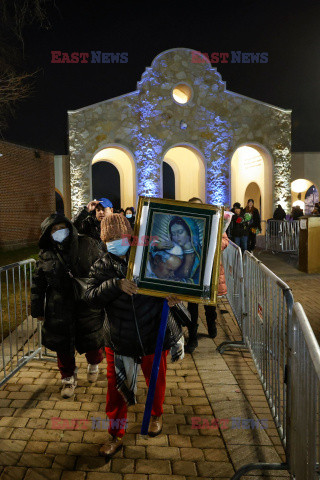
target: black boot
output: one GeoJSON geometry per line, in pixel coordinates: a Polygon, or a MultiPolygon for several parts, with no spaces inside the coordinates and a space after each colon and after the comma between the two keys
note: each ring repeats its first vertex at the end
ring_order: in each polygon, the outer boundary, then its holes
{"type": "Polygon", "coordinates": [[[207,319],[207,322],[208,334],[210,338],[215,338],[217,336],[217,332],[216,321],[214,320],[208,321],[207,319]]]}
{"type": "Polygon", "coordinates": [[[206,321],[208,330],[208,334],[210,338],[215,338],[217,335],[217,330],[216,323],[217,315],[216,306],[205,306],[206,321]]]}
{"type": "Polygon", "coordinates": [[[191,326],[194,328],[190,328],[189,331],[189,336],[187,344],[185,348],[185,352],[191,354],[197,348],[198,344],[197,335],[198,325],[194,326],[191,326]]]}

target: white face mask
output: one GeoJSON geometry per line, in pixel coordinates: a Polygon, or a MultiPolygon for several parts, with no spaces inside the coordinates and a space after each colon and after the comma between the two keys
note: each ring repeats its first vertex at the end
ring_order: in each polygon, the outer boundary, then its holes
{"type": "Polygon", "coordinates": [[[58,230],[52,234],[52,236],[53,240],[59,243],[61,243],[69,236],[69,232],[70,233],[68,228],[66,228],[58,230]]]}
{"type": "Polygon", "coordinates": [[[126,216],[126,218],[132,218],[133,214],[132,216],[132,213],[127,213],[126,216]]]}

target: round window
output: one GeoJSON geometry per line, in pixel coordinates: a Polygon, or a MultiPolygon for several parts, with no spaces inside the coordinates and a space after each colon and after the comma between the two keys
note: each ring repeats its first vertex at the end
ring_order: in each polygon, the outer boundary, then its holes
{"type": "Polygon", "coordinates": [[[191,86],[190,88],[187,84],[180,84],[173,88],[172,94],[175,101],[180,104],[184,104],[188,103],[191,98],[192,94],[191,86]]]}

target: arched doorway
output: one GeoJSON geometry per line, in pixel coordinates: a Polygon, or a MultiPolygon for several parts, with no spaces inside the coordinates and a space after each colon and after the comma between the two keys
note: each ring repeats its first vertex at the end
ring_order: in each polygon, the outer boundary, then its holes
{"type": "Polygon", "coordinates": [[[255,207],[259,210],[261,216],[261,191],[257,183],[255,182],[251,182],[247,187],[245,193],[244,202],[244,206],[246,205],[249,199],[253,199],[255,207]]]}
{"type": "Polygon", "coordinates": [[[175,176],[173,168],[165,161],[163,163],[163,198],[170,199],[175,199],[175,176]]]}
{"type": "Polygon", "coordinates": [[[171,168],[174,174],[175,192],[175,199],[178,200],[187,201],[192,197],[199,197],[204,202],[206,201],[205,174],[206,171],[203,156],[194,147],[187,145],[179,145],[171,148],[167,151],[163,159],[163,173],[162,171],[163,193],[167,187],[164,184],[165,164],[168,164],[171,168]]]}
{"type": "Polygon", "coordinates": [[[95,162],[92,166],[92,198],[95,199],[103,198],[108,198],[112,202],[114,209],[119,209],[121,202],[120,176],[118,170],[113,164],[106,161],[95,162]],[[108,180],[106,183],[106,178],[108,180]]]}
{"type": "Polygon", "coordinates": [[[309,180],[300,178],[293,181],[291,184],[292,206],[299,205],[302,209],[306,215],[311,214],[314,208],[315,204],[319,202],[319,191],[316,185],[315,185],[309,180]]]}
{"type": "Polygon", "coordinates": [[[129,206],[136,206],[136,172],[134,160],[131,154],[125,148],[118,146],[109,146],[102,149],[95,154],[92,160],[92,165],[91,172],[92,176],[91,193],[91,198],[107,197],[113,202],[115,208],[125,208],[129,206]],[[94,165],[104,163],[104,166],[98,165],[94,165]],[[93,195],[99,192],[99,195],[93,195]],[[103,189],[103,196],[101,194],[103,189]]]}
{"type": "Polygon", "coordinates": [[[305,194],[305,214],[311,214],[314,209],[316,203],[319,203],[319,192],[315,185],[311,185],[305,194]]]}
{"type": "Polygon", "coordinates": [[[273,162],[271,157],[264,147],[254,144],[247,144],[237,148],[232,157],[231,164],[231,203],[240,202],[242,206],[245,206],[249,198],[254,198],[256,208],[260,209],[261,219],[266,220],[273,217],[273,162]]]}

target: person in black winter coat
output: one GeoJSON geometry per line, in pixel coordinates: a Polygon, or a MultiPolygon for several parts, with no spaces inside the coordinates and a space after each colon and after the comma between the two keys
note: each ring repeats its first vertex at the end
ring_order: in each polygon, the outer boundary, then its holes
{"type": "Polygon", "coordinates": [[[286,216],[286,212],[285,211],[279,203],[278,205],[274,212],[273,217],[274,220],[285,220],[286,216]]]}
{"type": "MultiPolygon", "coordinates": [[[[127,219],[121,215],[115,214],[105,218],[102,223],[102,238],[107,244],[108,252],[91,267],[86,297],[89,304],[104,307],[107,320],[106,345],[108,389],[107,394],[106,414],[110,422],[109,426],[110,440],[100,448],[100,454],[106,457],[111,457],[122,445],[122,438],[125,433],[124,423],[119,424],[119,418],[126,423],[127,413],[127,404],[119,390],[119,380],[116,374],[117,356],[130,357],[140,363],[148,386],[149,383],[164,299],[150,296],[137,294],[137,287],[135,283],[126,279],[127,266],[129,255],[129,246],[123,240],[125,236],[132,235],[132,230],[127,219]]],[[[177,325],[173,317],[169,315],[168,322],[161,359],[149,430],[149,436],[157,436],[162,431],[162,417],[165,392],[166,364],[166,357],[170,348],[177,344],[182,336],[181,327],[177,325]]],[[[169,308],[179,301],[171,296],[168,300],[169,308]]],[[[134,390],[135,381],[130,389],[134,390]]]]}
{"type": "Polygon", "coordinates": [[[260,214],[258,209],[254,207],[254,201],[253,199],[249,199],[247,203],[247,206],[245,207],[244,214],[248,213],[252,215],[252,218],[250,222],[250,226],[248,238],[247,248],[250,253],[254,250],[256,243],[256,239],[257,231],[261,233],[261,223],[260,214]]]}
{"type": "Polygon", "coordinates": [[[104,312],[100,307],[89,307],[85,301],[75,300],[73,285],[73,281],[69,275],[68,270],[76,277],[87,277],[91,266],[101,256],[101,251],[97,243],[91,238],[78,234],[77,230],[65,216],[58,214],[51,214],[41,225],[42,232],[39,243],[40,251],[39,257],[32,280],[31,291],[31,313],[32,317],[42,321],[42,344],[51,350],[57,352],[58,365],[62,380],[62,387],[61,395],[66,398],[71,397],[77,384],[77,370],[75,364],[75,349],[81,354],[85,353],[89,364],[87,373],[89,381],[95,381],[98,376],[98,364],[102,361],[104,344],[103,331],[104,312]]]}
{"type": "Polygon", "coordinates": [[[234,210],[230,226],[231,235],[233,240],[241,249],[242,253],[247,249],[248,238],[249,232],[249,222],[244,220],[244,212],[239,203],[237,203],[233,210],[234,210]]]}
{"type": "Polygon", "coordinates": [[[111,201],[105,198],[101,198],[100,200],[94,200],[88,203],[88,205],[80,210],[73,218],[72,221],[79,233],[83,234],[95,239],[102,247],[104,253],[106,250],[105,246],[101,240],[101,222],[104,217],[113,213],[113,205],[111,201]]]}

